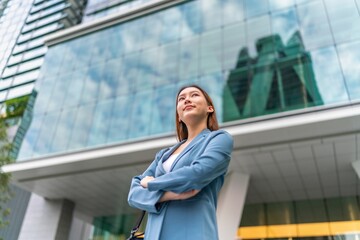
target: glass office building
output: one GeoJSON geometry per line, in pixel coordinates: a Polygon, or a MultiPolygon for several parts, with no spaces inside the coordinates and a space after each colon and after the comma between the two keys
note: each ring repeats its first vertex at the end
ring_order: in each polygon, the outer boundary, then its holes
{"type": "MultiPolygon", "coordinates": [[[[337,238],[354,239],[359,237],[360,226],[359,183],[358,170],[355,163],[359,159],[360,141],[358,118],[358,108],[360,97],[360,0],[337,1],[333,0],[193,0],[189,1],[88,1],[83,24],[47,39],[48,48],[34,89],[35,103],[26,113],[30,123],[21,145],[16,165],[27,166],[34,162],[66,159],[80,155],[145,142],[154,142],[172,137],[175,130],[175,94],[182,85],[196,84],[203,87],[213,99],[221,126],[235,136],[235,151],[230,169],[250,177],[245,203],[234,239],[295,238],[337,238]]],[[[122,239],[134,220],[133,212],[126,207],[126,190],[109,201],[104,200],[103,205],[116,203],[112,211],[94,209],[95,205],[64,188],[65,182],[83,176],[90,181],[100,181],[109,169],[107,165],[90,171],[68,169],[56,174],[31,175],[15,177],[19,185],[41,196],[51,199],[63,198],[72,201],[76,212],[87,216],[87,222],[92,226],[91,239],[122,239]],[[63,188],[55,183],[55,178],[64,182],[63,188]],[[54,185],[53,191],[44,189],[54,185]],[[56,189],[64,193],[55,193],[56,189]]],[[[130,172],[140,174],[151,159],[146,159],[140,164],[133,164],[130,172]]],[[[130,175],[120,166],[117,174],[123,174],[124,190],[129,186],[130,175]]],[[[104,186],[114,186],[116,180],[104,176],[104,186]]],[[[115,160],[120,163],[132,158],[131,154],[115,160]]],[[[94,189],[82,190],[85,196],[91,196],[94,189]]]]}

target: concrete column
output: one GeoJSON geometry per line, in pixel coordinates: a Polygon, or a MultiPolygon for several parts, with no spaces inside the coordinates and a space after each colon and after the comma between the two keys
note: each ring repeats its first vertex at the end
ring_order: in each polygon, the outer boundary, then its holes
{"type": "Polygon", "coordinates": [[[75,209],[70,233],[69,238],[69,240],[88,240],[91,238],[93,227],[92,223],[93,221],[93,217],[85,215],[79,212],[75,209]]]}
{"type": "Polygon", "coordinates": [[[47,200],[37,195],[32,194],[29,203],[25,216],[18,240],[67,240],[69,235],[70,228],[72,221],[74,207],[74,203],[68,200],[47,200]]]}
{"type": "Polygon", "coordinates": [[[217,215],[219,234],[219,240],[231,240],[236,239],[237,232],[241,218],[243,209],[245,203],[247,190],[249,182],[249,175],[242,174],[235,172],[231,172],[226,176],[224,185],[220,193],[218,202],[217,215]]]}

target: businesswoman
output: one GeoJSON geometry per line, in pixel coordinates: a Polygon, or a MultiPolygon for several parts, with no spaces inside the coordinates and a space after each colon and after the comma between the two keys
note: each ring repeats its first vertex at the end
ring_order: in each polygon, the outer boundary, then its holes
{"type": "Polygon", "coordinates": [[[183,88],[178,92],[176,100],[176,129],[179,142],[172,147],[160,150],[156,155],[155,159],[144,173],[133,178],[128,198],[129,206],[148,211],[148,219],[145,234],[145,240],[218,240],[218,234],[216,216],[216,210],[218,194],[223,184],[225,175],[228,167],[233,147],[233,138],[226,132],[219,129],[213,102],[207,93],[200,86],[192,85],[183,88]]]}

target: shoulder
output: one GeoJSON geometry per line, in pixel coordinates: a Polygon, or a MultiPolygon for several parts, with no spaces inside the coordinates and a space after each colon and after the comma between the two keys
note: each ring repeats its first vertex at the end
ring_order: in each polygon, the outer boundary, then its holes
{"type": "Polygon", "coordinates": [[[227,138],[225,139],[233,140],[233,138],[231,134],[224,130],[220,129],[219,130],[215,130],[210,132],[209,135],[209,136],[213,138],[216,137],[227,138]]]}
{"type": "Polygon", "coordinates": [[[219,130],[211,131],[208,136],[211,140],[211,141],[215,141],[222,145],[227,145],[232,147],[233,145],[233,138],[231,134],[224,130],[220,129],[219,130]]]}

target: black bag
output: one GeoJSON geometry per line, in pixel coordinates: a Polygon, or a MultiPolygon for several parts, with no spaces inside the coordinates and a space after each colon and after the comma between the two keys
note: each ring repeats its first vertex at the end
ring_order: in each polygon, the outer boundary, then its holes
{"type": "Polygon", "coordinates": [[[144,217],[146,212],[144,211],[143,210],[138,220],[136,225],[135,226],[131,231],[130,233],[130,237],[126,239],[129,240],[143,240],[145,236],[143,235],[146,233],[138,232],[138,231],[142,221],[144,217]]]}

